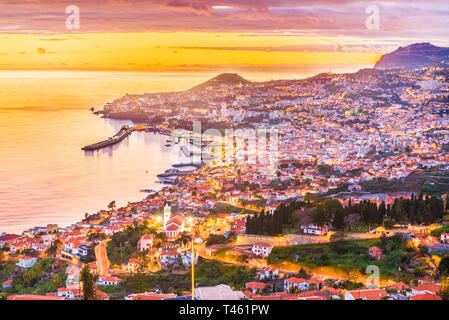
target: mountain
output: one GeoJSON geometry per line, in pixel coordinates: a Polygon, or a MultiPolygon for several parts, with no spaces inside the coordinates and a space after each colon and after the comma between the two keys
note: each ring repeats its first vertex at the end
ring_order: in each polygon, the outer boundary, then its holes
{"type": "Polygon", "coordinates": [[[250,82],[239,75],[235,73],[223,73],[203,83],[192,88],[191,90],[199,90],[204,89],[208,87],[210,87],[222,85],[233,85],[249,83],[250,82]]]}
{"type": "Polygon", "coordinates": [[[434,66],[445,67],[449,66],[449,48],[435,46],[429,43],[416,43],[405,47],[400,47],[396,50],[390,53],[383,55],[375,65],[374,68],[379,69],[415,69],[434,66]]]}

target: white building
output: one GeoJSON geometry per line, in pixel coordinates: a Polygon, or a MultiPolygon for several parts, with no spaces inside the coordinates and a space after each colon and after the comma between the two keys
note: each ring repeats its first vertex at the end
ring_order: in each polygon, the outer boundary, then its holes
{"type": "Polygon", "coordinates": [[[305,234],[319,235],[323,236],[327,234],[329,230],[328,226],[325,225],[321,227],[313,224],[310,224],[306,226],[301,226],[302,229],[305,234]]]}
{"type": "Polygon", "coordinates": [[[253,244],[252,248],[252,252],[256,255],[266,257],[271,253],[273,246],[272,244],[260,242],[258,243],[253,244]]]}
{"type": "Polygon", "coordinates": [[[37,260],[37,258],[31,257],[22,257],[24,258],[19,258],[19,262],[16,265],[20,267],[28,269],[32,267],[36,264],[37,260]]]}
{"type": "Polygon", "coordinates": [[[138,251],[140,252],[151,249],[151,246],[152,248],[154,238],[153,235],[148,234],[145,234],[139,239],[138,244],[138,251]]]}

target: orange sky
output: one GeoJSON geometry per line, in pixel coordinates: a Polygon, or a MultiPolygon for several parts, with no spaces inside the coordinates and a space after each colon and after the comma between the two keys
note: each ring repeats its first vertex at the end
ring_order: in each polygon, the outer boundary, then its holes
{"type": "Polygon", "coordinates": [[[251,35],[239,33],[174,32],[167,33],[157,32],[136,32],[134,33],[90,33],[48,36],[24,34],[0,34],[0,69],[30,70],[39,69],[55,70],[59,69],[70,70],[134,70],[165,71],[191,69],[204,70],[225,65],[251,65],[263,67],[269,65],[297,66],[306,65],[330,65],[351,63],[362,64],[373,64],[379,58],[380,53],[333,52],[335,46],[330,39],[308,37],[290,36],[251,35]]]}
{"type": "Polygon", "coordinates": [[[225,69],[284,72],[309,66],[325,66],[330,68],[347,64],[372,66],[381,55],[403,46],[418,42],[431,42],[435,45],[448,46],[449,21],[447,17],[449,6],[446,0],[431,0],[419,3],[402,0],[376,1],[375,6],[377,26],[374,30],[366,25],[373,13],[373,3],[353,0],[99,0],[0,0],[0,70],[121,70],[152,71],[217,71],[225,69]],[[66,23],[70,15],[66,9],[74,6],[78,9],[79,29],[69,29],[66,23]]]}

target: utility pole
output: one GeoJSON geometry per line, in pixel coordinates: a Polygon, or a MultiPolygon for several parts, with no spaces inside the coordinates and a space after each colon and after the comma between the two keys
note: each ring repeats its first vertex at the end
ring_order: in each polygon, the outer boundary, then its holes
{"type": "Polygon", "coordinates": [[[194,266],[194,240],[192,236],[192,241],[191,258],[191,268],[192,288],[192,300],[194,300],[194,266]]]}

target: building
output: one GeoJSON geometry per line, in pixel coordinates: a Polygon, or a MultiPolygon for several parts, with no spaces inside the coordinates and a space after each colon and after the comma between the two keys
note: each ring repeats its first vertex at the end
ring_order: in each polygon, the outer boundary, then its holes
{"type": "Polygon", "coordinates": [[[228,285],[221,284],[213,287],[202,287],[196,288],[194,293],[195,295],[195,299],[202,300],[240,300],[246,297],[241,291],[235,291],[228,285]]]}
{"type": "Polygon", "coordinates": [[[383,250],[375,246],[371,246],[373,247],[370,247],[368,252],[370,256],[371,256],[377,259],[381,259],[383,255],[383,250]]]}
{"type": "Polygon", "coordinates": [[[423,293],[425,294],[421,294],[415,295],[410,297],[410,300],[444,300],[439,296],[434,294],[428,293],[423,293]]]}
{"type": "Polygon", "coordinates": [[[306,226],[301,226],[301,229],[302,227],[304,233],[307,234],[318,235],[323,236],[327,234],[329,230],[328,226],[325,225],[321,226],[322,227],[312,224],[310,224],[306,226]]]}
{"type": "Polygon", "coordinates": [[[153,235],[148,234],[145,234],[139,239],[138,244],[138,251],[140,252],[151,249],[151,246],[152,248],[154,238],[153,235]]]}
{"type": "Polygon", "coordinates": [[[295,277],[291,277],[284,280],[284,291],[287,292],[291,290],[296,288],[300,290],[301,291],[306,291],[308,290],[310,285],[313,284],[315,285],[317,290],[321,290],[320,289],[325,287],[325,285],[323,281],[316,279],[303,279],[295,277]]]}
{"type": "Polygon", "coordinates": [[[57,291],[56,296],[61,297],[63,297],[69,299],[75,299],[76,297],[80,297],[80,289],[78,288],[58,288],[57,291]]]}
{"type": "Polygon", "coordinates": [[[9,280],[8,280],[4,282],[3,283],[3,289],[11,288],[12,286],[12,284],[13,280],[11,279],[9,280]]]}
{"type": "Polygon", "coordinates": [[[167,221],[165,229],[166,235],[167,240],[171,240],[172,241],[178,239],[184,231],[185,227],[185,217],[182,215],[178,215],[173,218],[167,221]]]}
{"type": "Polygon", "coordinates": [[[362,289],[360,290],[345,291],[344,298],[346,300],[380,300],[383,298],[388,297],[388,296],[387,292],[383,289],[362,289]]]}
{"type": "Polygon", "coordinates": [[[22,257],[24,258],[19,258],[19,262],[15,264],[17,265],[17,266],[28,269],[32,267],[36,264],[37,260],[37,258],[31,257],[22,257]]]}
{"type": "Polygon", "coordinates": [[[247,288],[253,292],[253,293],[257,293],[257,291],[262,291],[266,286],[266,284],[262,282],[258,282],[252,281],[254,282],[248,282],[245,284],[246,288],[247,288]]]}
{"type": "Polygon", "coordinates": [[[252,251],[255,255],[260,256],[266,257],[271,253],[273,246],[274,245],[267,243],[259,242],[252,245],[252,251]]]}
{"type": "Polygon", "coordinates": [[[262,280],[265,279],[272,279],[276,276],[278,275],[278,269],[274,269],[269,267],[263,267],[263,268],[259,270],[257,277],[262,280]]]}
{"type": "Polygon", "coordinates": [[[120,283],[121,279],[117,277],[113,276],[103,277],[105,276],[100,276],[97,282],[97,285],[108,286],[113,285],[117,285],[120,283]]]}
{"type": "Polygon", "coordinates": [[[167,203],[164,207],[163,218],[163,223],[164,229],[165,231],[168,223],[168,222],[171,218],[171,208],[167,203]]]}
{"type": "Polygon", "coordinates": [[[65,300],[65,298],[61,296],[41,295],[36,295],[26,294],[24,295],[12,295],[7,297],[7,300],[65,300]]]}

